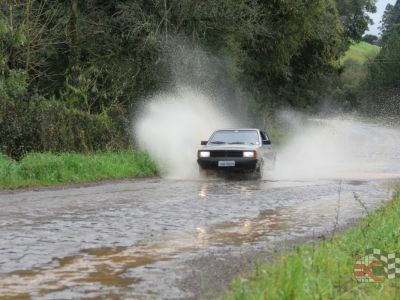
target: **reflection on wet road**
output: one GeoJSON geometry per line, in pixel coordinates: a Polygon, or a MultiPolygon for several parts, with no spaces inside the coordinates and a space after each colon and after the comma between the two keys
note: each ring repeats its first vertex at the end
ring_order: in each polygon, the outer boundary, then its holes
{"type": "Polygon", "coordinates": [[[21,298],[60,299],[101,297],[105,299],[136,298],[187,298],[197,296],[189,289],[182,288],[179,283],[192,271],[189,261],[213,253],[223,253],[227,250],[238,255],[245,250],[256,250],[280,241],[324,234],[332,232],[337,214],[338,201],[340,200],[339,225],[345,225],[366,213],[355,199],[356,194],[371,211],[391,196],[388,180],[352,181],[343,182],[333,181],[294,182],[201,180],[197,181],[179,181],[160,179],[151,179],[107,184],[91,187],[8,193],[0,193],[1,210],[0,215],[0,299],[14,297],[21,298]]]}

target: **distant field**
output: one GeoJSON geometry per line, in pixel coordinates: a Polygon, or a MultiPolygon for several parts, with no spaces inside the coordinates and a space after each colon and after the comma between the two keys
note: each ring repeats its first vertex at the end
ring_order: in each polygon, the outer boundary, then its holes
{"type": "Polygon", "coordinates": [[[43,153],[32,153],[25,156],[21,161],[17,162],[0,153],[0,189],[6,189],[23,187],[46,186],[51,186],[72,183],[80,183],[93,182],[106,179],[118,179],[132,177],[157,175],[157,167],[147,154],[131,150],[131,151],[110,152],[86,154],[66,153],[61,154],[43,153]]]}
{"type": "Polygon", "coordinates": [[[351,45],[349,49],[341,60],[342,63],[345,63],[347,61],[354,61],[362,64],[363,63],[368,60],[370,60],[374,58],[380,51],[380,47],[365,42],[361,42],[356,44],[351,45]]]}
{"type": "Polygon", "coordinates": [[[358,86],[367,75],[368,73],[368,66],[365,62],[372,60],[378,55],[380,51],[379,47],[365,42],[361,42],[356,44],[351,45],[350,49],[346,53],[341,59],[340,62],[344,68],[344,72],[342,73],[341,78],[345,88],[348,90],[357,90],[358,86]]]}

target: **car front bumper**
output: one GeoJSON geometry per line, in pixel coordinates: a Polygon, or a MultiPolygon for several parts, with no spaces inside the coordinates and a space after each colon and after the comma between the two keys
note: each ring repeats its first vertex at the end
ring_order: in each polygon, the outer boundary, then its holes
{"type": "Polygon", "coordinates": [[[200,167],[205,170],[209,170],[230,171],[253,171],[257,169],[259,165],[259,160],[256,158],[236,158],[238,157],[231,158],[227,158],[210,157],[206,158],[198,158],[197,162],[200,167]],[[219,161],[235,161],[235,166],[231,167],[219,167],[218,164],[219,161]]]}

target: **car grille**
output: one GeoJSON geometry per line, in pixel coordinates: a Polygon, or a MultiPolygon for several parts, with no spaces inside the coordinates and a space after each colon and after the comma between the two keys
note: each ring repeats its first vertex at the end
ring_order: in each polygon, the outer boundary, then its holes
{"type": "Polygon", "coordinates": [[[243,157],[243,151],[233,150],[213,150],[215,151],[210,151],[210,157],[243,157]]]}

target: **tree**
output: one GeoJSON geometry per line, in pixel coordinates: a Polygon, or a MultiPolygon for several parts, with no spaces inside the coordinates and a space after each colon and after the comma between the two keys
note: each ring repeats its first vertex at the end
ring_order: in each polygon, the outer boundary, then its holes
{"type": "Polygon", "coordinates": [[[342,43],[342,31],[334,1],[327,0],[287,1],[277,0],[261,6],[261,30],[256,31],[255,38],[248,40],[245,49],[246,56],[243,63],[244,72],[243,76],[252,79],[247,79],[253,89],[258,90],[255,94],[259,101],[270,107],[279,106],[287,104],[300,107],[313,107],[321,98],[323,93],[329,86],[329,77],[337,74],[338,67],[337,63],[342,43]]]}
{"type": "Polygon", "coordinates": [[[392,27],[390,31],[386,33],[386,37],[382,42],[382,48],[380,54],[368,65],[368,74],[364,83],[361,87],[362,92],[360,98],[364,105],[364,110],[368,113],[373,113],[374,115],[391,116],[398,118],[400,111],[399,107],[400,97],[400,23],[392,27]]]}
{"type": "Polygon", "coordinates": [[[362,41],[372,44],[376,44],[377,43],[379,38],[377,36],[369,34],[367,34],[362,37],[362,41]]]}
{"type": "Polygon", "coordinates": [[[400,1],[398,0],[394,5],[388,4],[386,7],[384,14],[382,18],[381,25],[380,29],[382,33],[382,40],[385,40],[386,38],[390,33],[392,29],[395,25],[400,23],[400,1]]]}
{"type": "MultiPolygon", "coordinates": [[[[77,0],[47,0],[37,1],[29,0],[19,5],[11,4],[14,23],[24,32],[27,41],[9,61],[9,65],[25,70],[29,76],[29,94],[38,91],[46,97],[55,96],[66,102],[67,106],[95,113],[106,111],[110,107],[122,105],[128,110],[140,98],[174,83],[167,57],[182,44],[201,48],[221,58],[227,71],[219,71],[213,78],[214,85],[236,85],[235,81],[247,78],[250,83],[257,81],[263,92],[258,95],[279,94],[296,106],[298,90],[303,90],[311,78],[320,78],[333,73],[342,42],[338,17],[333,0],[320,0],[290,1],[276,0],[268,2],[257,0],[206,0],[202,1],[156,0],[152,1],[138,0],[85,1],[77,0]]],[[[264,102],[269,96],[261,96],[264,102]]],[[[313,91],[310,84],[308,90],[313,91]]]]}
{"type": "Polygon", "coordinates": [[[393,26],[383,44],[382,49],[369,68],[369,74],[367,79],[367,85],[370,89],[398,87],[400,83],[400,24],[398,24],[393,26]]]}
{"type": "MultiPolygon", "coordinates": [[[[125,123],[107,116],[122,116],[125,120],[140,101],[149,95],[181,82],[185,84],[195,84],[224,95],[235,103],[241,98],[253,103],[255,99],[259,105],[272,109],[277,106],[314,107],[322,96],[334,83],[339,70],[338,59],[344,49],[344,33],[334,0],[201,0],[108,0],[40,0],[12,1],[1,1],[0,47],[1,63],[0,92],[9,94],[11,81],[22,91],[18,97],[11,97],[15,103],[31,102],[40,111],[44,106],[47,112],[57,108],[63,111],[58,116],[66,119],[64,126],[60,120],[51,121],[46,114],[35,117],[39,128],[43,127],[40,118],[47,119],[46,128],[67,128],[66,124],[72,124],[71,118],[97,123],[92,120],[100,120],[103,125],[109,122],[124,130],[125,123]],[[247,97],[240,97],[241,93],[245,93],[247,97]]],[[[80,144],[88,145],[83,149],[102,149],[103,144],[93,146],[84,138],[80,144]]],[[[43,149],[37,143],[29,149],[43,149]]],[[[53,140],[62,142],[62,138],[54,136],[53,140]]],[[[50,146],[57,150],[63,147],[59,145],[50,146]]]]}
{"type": "Polygon", "coordinates": [[[376,8],[375,4],[376,0],[335,0],[340,17],[342,25],[344,29],[344,35],[348,42],[355,41],[360,41],[364,33],[372,22],[371,18],[368,15],[368,13],[376,13],[376,8]]]}

